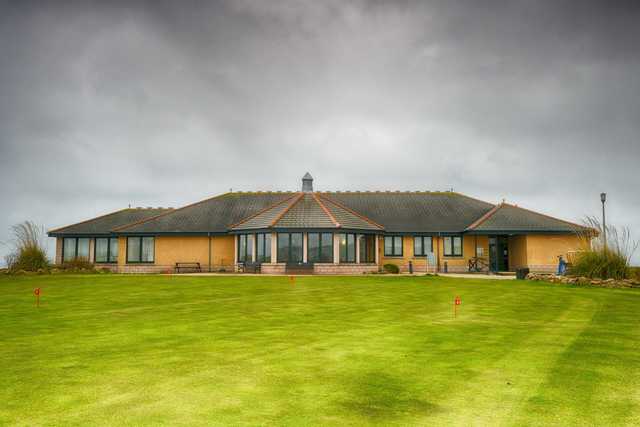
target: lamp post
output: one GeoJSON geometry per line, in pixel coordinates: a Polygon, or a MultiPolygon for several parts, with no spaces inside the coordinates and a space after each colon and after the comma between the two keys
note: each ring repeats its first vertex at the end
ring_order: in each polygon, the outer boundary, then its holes
{"type": "Polygon", "coordinates": [[[606,192],[605,194],[604,192],[600,194],[600,198],[602,203],[602,227],[603,237],[604,249],[606,252],[607,248],[606,223],[605,216],[605,212],[606,192]]]}

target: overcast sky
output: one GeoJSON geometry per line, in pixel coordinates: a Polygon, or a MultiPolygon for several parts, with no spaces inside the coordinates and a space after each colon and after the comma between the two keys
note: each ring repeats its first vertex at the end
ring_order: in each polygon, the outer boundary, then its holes
{"type": "Polygon", "coordinates": [[[630,226],[640,238],[640,2],[634,1],[348,1],[344,0],[180,2],[7,2],[0,0],[0,242],[9,240],[9,225],[29,219],[50,229],[128,206],[176,206],[230,190],[296,190],[306,170],[314,176],[316,190],[454,190],[495,203],[503,200],[576,222],[586,215],[600,215],[599,192],[609,193],[608,218],[616,224],[630,226]]]}

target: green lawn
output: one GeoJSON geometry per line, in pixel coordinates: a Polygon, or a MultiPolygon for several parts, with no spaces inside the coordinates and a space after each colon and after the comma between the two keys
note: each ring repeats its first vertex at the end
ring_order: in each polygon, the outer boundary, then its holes
{"type": "Polygon", "coordinates": [[[0,277],[0,424],[45,425],[200,425],[220,424],[349,425],[371,424],[422,425],[640,425],[640,291],[584,288],[529,282],[417,277],[298,277],[294,285],[285,277],[191,277],[99,275],[95,276],[58,276],[0,277]],[[42,307],[35,309],[33,293],[35,286],[43,289],[42,307]],[[459,315],[454,319],[452,302],[457,294],[463,299],[459,315]]]}

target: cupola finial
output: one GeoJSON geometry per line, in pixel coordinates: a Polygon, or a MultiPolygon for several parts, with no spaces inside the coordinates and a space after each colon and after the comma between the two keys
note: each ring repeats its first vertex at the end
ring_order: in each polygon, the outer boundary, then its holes
{"type": "Polygon", "coordinates": [[[308,172],[303,176],[302,181],[302,191],[305,192],[313,192],[313,178],[308,172]]]}

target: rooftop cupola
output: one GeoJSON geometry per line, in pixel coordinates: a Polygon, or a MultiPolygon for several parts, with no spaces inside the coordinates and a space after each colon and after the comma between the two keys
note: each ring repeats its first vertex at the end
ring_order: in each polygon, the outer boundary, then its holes
{"type": "Polygon", "coordinates": [[[313,192],[313,178],[308,172],[303,176],[302,181],[302,191],[305,192],[313,192]]]}

